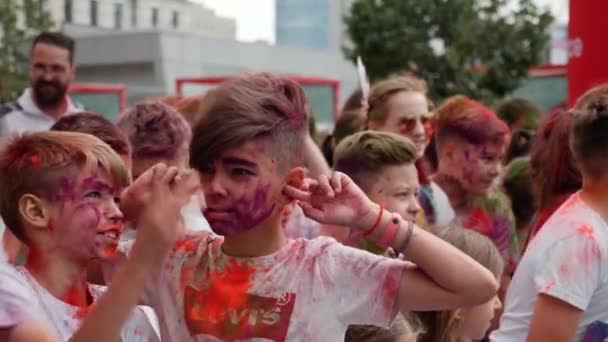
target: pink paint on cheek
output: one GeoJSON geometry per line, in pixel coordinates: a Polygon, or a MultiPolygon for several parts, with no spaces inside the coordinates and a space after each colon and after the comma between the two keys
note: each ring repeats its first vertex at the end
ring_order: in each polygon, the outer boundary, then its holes
{"type": "Polygon", "coordinates": [[[76,213],[80,212],[80,215],[83,219],[83,225],[87,227],[98,227],[101,221],[103,216],[103,212],[101,208],[100,208],[95,204],[86,201],[83,203],[79,204],[75,207],[74,212],[76,213]]]}
{"type": "Polygon", "coordinates": [[[252,199],[244,198],[236,201],[235,206],[235,213],[238,229],[241,231],[247,230],[257,225],[271,215],[275,207],[274,203],[268,205],[268,193],[271,185],[265,185],[257,188],[252,199]]]}
{"type": "Polygon", "coordinates": [[[270,184],[259,186],[252,195],[244,197],[235,201],[232,208],[232,212],[233,220],[228,221],[216,221],[209,219],[212,229],[218,234],[227,236],[246,231],[256,226],[271,215],[275,207],[275,203],[268,204],[268,193],[270,189],[270,184]]]}

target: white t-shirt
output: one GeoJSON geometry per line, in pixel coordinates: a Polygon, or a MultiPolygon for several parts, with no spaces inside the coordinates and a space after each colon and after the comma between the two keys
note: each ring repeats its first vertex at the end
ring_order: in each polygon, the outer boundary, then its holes
{"type": "Polygon", "coordinates": [[[500,329],[491,335],[491,341],[497,342],[510,341],[524,341],[527,335],[538,294],[545,294],[565,302],[583,311],[583,315],[576,332],[575,341],[580,341],[588,328],[597,328],[598,324],[592,325],[597,322],[608,322],[608,225],[598,214],[582,201],[580,194],[576,193],[569,198],[551,217],[530,244],[516,271],[507,293],[505,310],[501,319],[500,329]]]}
{"type": "MultiPolygon", "coordinates": [[[[66,303],[53,296],[34,279],[25,268],[17,267],[2,263],[0,267],[0,327],[11,327],[27,321],[46,322],[48,326],[57,336],[61,341],[68,341],[81,324],[90,308],[77,307],[66,303]]],[[[121,334],[121,341],[154,342],[160,341],[158,335],[150,324],[146,315],[140,308],[136,308],[133,312],[130,319],[124,325],[121,334]]],[[[89,285],[89,290],[95,301],[102,296],[106,288],[101,286],[89,285]]]]}
{"type": "MultiPolygon", "coordinates": [[[[27,88],[21,96],[17,100],[14,109],[0,115],[0,138],[5,138],[11,134],[29,132],[47,131],[56,121],[54,118],[47,115],[37,106],[33,98],[33,92],[31,88],[27,88]]],[[[67,115],[83,111],[83,109],[74,104],[70,98],[66,96],[67,102],[66,112],[61,115],[67,115]]]]}
{"type": "Polygon", "coordinates": [[[321,235],[321,224],[305,216],[301,208],[296,205],[290,215],[285,225],[284,230],[287,237],[294,239],[300,238],[309,239],[313,239],[321,235]]]}
{"type": "Polygon", "coordinates": [[[162,341],[342,341],[349,324],[368,324],[388,327],[396,315],[395,304],[405,262],[386,258],[344,246],[330,238],[322,237],[312,240],[290,240],[282,249],[270,255],[256,258],[234,258],[223,253],[221,247],[223,238],[204,232],[189,236],[177,243],[158,277],[147,286],[144,301],[155,309],[159,317],[162,341]]]}
{"type": "Polygon", "coordinates": [[[435,215],[436,225],[445,225],[450,224],[454,220],[455,216],[455,212],[452,207],[447,195],[435,182],[431,182],[430,187],[432,191],[435,204],[435,215]]]}

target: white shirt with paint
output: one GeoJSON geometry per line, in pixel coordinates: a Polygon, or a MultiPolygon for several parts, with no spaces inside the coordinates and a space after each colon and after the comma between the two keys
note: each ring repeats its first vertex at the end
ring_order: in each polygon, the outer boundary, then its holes
{"type": "MultiPolygon", "coordinates": [[[[9,135],[17,133],[45,131],[49,129],[56,122],[55,118],[47,115],[37,106],[33,99],[33,90],[29,87],[18,99],[16,102],[19,107],[0,116],[0,137],[4,138],[9,135]]],[[[73,114],[84,110],[78,107],[67,96],[67,106],[66,111],[63,115],[73,114]]]]}
{"type": "Polygon", "coordinates": [[[608,224],[580,198],[580,193],[575,193],[549,219],[539,233],[531,242],[516,271],[513,279],[510,284],[505,302],[506,307],[500,322],[500,329],[491,335],[491,342],[524,341],[527,336],[536,302],[539,294],[551,296],[571,305],[584,312],[576,331],[575,341],[581,341],[588,330],[590,334],[604,333],[603,338],[594,341],[603,341],[608,335],[605,322],[608,322],[608,224]]]}
{"type": "Polygon", "coordinates": [[[159,314],[161,337],[165,341],[342,341],[349,324],[369,324],[388,327],[396,315],[395,304],[405,264],[403,261],[386,258],[344,246],[330,238],[322,237],[312,240],[299,239],[290,241],[280,250],[267,256],[254,258],[236,258],[224,254],[221,249],[223,238],[207,233],[198,233],[178,242],[158,276],[147,287],[144,301],[159,314]]]}
{"type": "MultiPolygon", "coordinates": [[[[44,322],[60,341],[68,341],[80,326],[90,307],[86,308],[79,307],[68,304],[56,298],[37,282],[25,268],[17,267],[3,263],[0,267],[0,328],[12,327],[24,322],[31,321],[44,322]]],[[[136,308],[129,319],[123,327],[121,334],[121,341],[126,342],[134,341],[139,342],[155,342],[160,341],[157,333],[149,322],[147,316],[140,308],[136,308]]],[[[101,286],[89,285],[89,290],[95,301],[102,296],[106,288],[101,286]]]]}

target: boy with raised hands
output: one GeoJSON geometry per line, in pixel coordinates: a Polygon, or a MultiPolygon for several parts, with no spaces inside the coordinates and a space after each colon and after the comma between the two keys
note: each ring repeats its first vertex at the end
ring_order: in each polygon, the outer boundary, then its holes
{"type": "Polygon", "coordinates": [[[182,175],[178,171],[164,166],[156,167],[127,191],[124,199],[128,205],[124,214],[118,206],[119,193],[130,183],[129,174],[120,157],[106,144],[97,138],[87,134],[60,132],[42,132],[15,137],[6,143],[0,152],[0,212],[9,229],[28,247],[29,253],[24,268],[5,264],[0,265],[0,340],[14,342],[27,341],[116,341],[119,337],[124,341],[158,341],[158,337],[141,312],[137,311],[129,318],[144,284],[166,255],[167,245],[173,244],[179,231],[179,207],[185,203],[197,187],[191,176],[182,175]],[[122,228],[123,218],[138,222],[142,230],[141,239],[134,245],[132,255],[116,273],[113,286],[107,291],[87,283],[87,267],[92,261],[109,259],[115,254],[122,228]]]}
{"type": "Polygon", "coordinates": [[[349,324],[389,325],[399,310],[433,310],[471,306],[485,302],[495,294],[497,285],[492,274],[455,248],[376,205],[345,175],[336,172],[330,179],[323,175],[317,184],[304,178],[297,151],[306,135],[307,114],[305,97],[301,88],[291,80],[264,74],[256,74],[227,81],[208,93],[202,106],[201,120],[194,131],[190,154],[191,165],[198,170],[207,205],[204,213],[216,235],[203,232],[191,235],[176,243],[164,266],[147,288],[143,299],[159,313],[162,340],[171,341],[203,340],[246,341],[266,340],[281,341],[334,341],[342,339],[349,324]],[[296,198],[309,216],[323,223],[344,225],[361,230],[375,241],[405,253],[418,266],[409,266],[403,261],[386,258],[344,246],[330,238],[287,240],[281,226],[283,211],[296,198]]]}

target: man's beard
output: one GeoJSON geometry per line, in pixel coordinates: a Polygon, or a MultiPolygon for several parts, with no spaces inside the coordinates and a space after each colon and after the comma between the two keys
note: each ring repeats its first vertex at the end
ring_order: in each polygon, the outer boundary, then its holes
{"type": "Polygon", "coordinates": [[[33,91],[36,102],[38,106],[43,107],[53,107],[59,105],[64,98],[67,92],[67,84],[63,84],[57,81],[43,81],[41,80],[34,83],[33,87],[33,91]]]}

